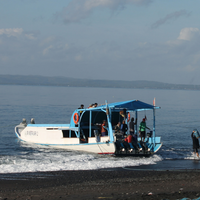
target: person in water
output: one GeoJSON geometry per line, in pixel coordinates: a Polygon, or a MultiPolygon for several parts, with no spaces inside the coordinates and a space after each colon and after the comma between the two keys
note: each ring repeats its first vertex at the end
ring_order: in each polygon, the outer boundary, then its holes
{"type": "Polygon", "coordinates": [[[193,142],[193,151],[195,155],[195,152],[198,158],[199,158],[198,147],[199,149],[199,142],[198,138],[200,137],[198,130],[194,129],[191,135],[193,142]]]}

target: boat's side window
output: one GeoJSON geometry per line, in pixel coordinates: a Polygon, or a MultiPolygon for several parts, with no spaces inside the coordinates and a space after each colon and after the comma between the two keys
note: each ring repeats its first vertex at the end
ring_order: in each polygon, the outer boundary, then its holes
{"type": "Polygon", "coordinates": [[[74,137],[76,138],[77,137],[74,131],[71,131],[71,137],[75,138],[74,137]]]}
{"type": "Polygon", "coordinates": [[[69,130],[62,130],[63,134],[64,139],[65,138],[69,138],[69,130]]]}
{"type": "MultiPolygon", "coordinates": [[[[63,136],[63,138],[69,138],[70,136],[70,130],[62,130],[63,136]]],[[[77,137],[74,131],[71,131],[71,138],[76,138],[77,137]]]]}

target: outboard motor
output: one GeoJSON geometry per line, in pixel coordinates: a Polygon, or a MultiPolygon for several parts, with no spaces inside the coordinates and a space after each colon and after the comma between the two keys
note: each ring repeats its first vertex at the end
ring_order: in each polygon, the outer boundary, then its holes
{"type": "Polygon", "coordinates": [[[152,131],[150,130],[151,131],[147,133],[147,137],[152,137],[152,131]]]}

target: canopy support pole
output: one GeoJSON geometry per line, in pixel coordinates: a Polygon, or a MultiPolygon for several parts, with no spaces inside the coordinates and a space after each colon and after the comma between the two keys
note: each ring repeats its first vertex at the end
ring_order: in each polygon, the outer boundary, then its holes
{"type": "Polygon", "coordinates": [[[155,147],[155,107],[153,110],[153,139],[154,137],[153,141],[154,149],[155,147]]]}
{"type": "Polygon", "coordinates": [[[107,113],[106,112],[107,116],[108,128],[108,135],[110,138],[110,142],[114,142],[114,138],[112,128],[111,122],[111,118],[112,116],[111,115],[112,113],[110,108],[106,108],[110,111],[107,113]]]}
{"type": "Polygon", "coordinates": [[[92,126],[91,128],[92,124],[91,125],[92,117],[92,113],[90,109],[90,113],[89,126],[89,137],[91,137],[91,132],[92,126]]]}
{"type": "Polygon", "coordinates": [[[135,134],[138,135],[137,132],[137,122],[138,114],[136,110],[135,112],[135,119],[136,123],[135,130],[135,134]]]}

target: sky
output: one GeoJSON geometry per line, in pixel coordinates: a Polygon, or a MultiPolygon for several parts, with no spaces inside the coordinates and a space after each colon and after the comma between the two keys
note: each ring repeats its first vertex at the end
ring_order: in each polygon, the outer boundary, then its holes
{"type": "Polygon", "coordinates": [[[168,83],[183,84],[200,84],[200,11],[199,13],[200,4],[199,0],[190,1],[186,0],[0,0],[0,74],[23,75],[60,76],[75,78],[102,80],[125,80],[130,81],[141,80],[156,81],[168,83]]]}

